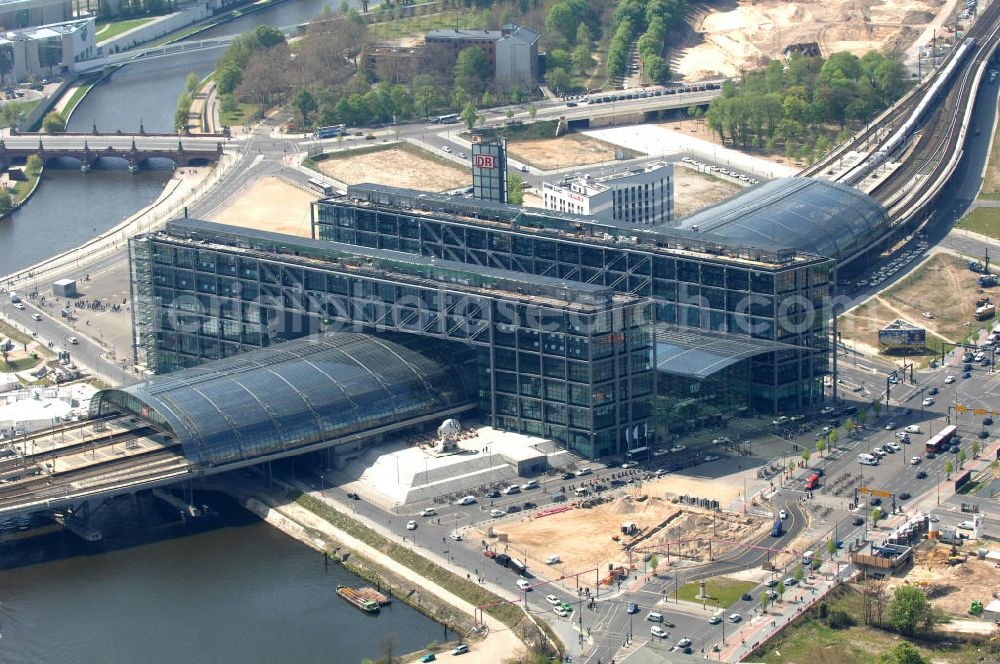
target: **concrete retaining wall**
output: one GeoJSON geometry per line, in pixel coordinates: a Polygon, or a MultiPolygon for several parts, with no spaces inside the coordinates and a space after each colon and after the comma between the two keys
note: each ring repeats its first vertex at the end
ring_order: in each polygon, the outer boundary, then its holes
{"type": "Polygon", "coordinates": [[[98,57],[109,55],[149,42],[179,29],[208,18],[211,14],[206,4],[199,4],[175,13],[160,17],[150,22],[121,34],[107,41],[101,43],[98,47],[98,57]]]}

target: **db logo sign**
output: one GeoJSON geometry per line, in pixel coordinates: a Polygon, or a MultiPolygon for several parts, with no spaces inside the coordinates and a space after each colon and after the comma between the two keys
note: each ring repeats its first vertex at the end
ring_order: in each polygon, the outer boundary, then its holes
{"type": "Polygon", "coordinates": [[[491,155],[477,154],[475,157],[474,163],[475,167],[483,169],[491,169],[496,168],[495,157],[491,155]]]}

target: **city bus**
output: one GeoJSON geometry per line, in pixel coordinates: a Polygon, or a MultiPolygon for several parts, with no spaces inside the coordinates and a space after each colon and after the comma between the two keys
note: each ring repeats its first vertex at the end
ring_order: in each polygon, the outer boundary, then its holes
{"type": "Polygon", "coordinates": [[[936,453],[948,448],[950,442],[956,433],[958,428],[954,425],[948,425],[926,442],[925,448],[925,452],[931,452],[936,453]]]}
{"type": "Polygon", "coordinates": [[[324,195],[329,196],[334,195],[335,191],[333,186],[316,179],[309,179],[308,182],[310,188],[319,192],[324,195]]]}
{"type": "Polygon", "coordinates": [[[314,138],[319,139],[331,138],[336,137],[345,133],[346,127],[344,123],[335,125],[317,128],[314,134],[314,138]]]}
{"type": "Polygon", "coordinates": [[[437,116],[432,122],[438,124],[446,124],[457,123],[459,120],[459,114],[448,114],[446,115],[437,116]]]}
{"type": "Polygon", "coordinates": [[[813,473],[807,478],[806,483],[804,488],[807,490],[813,490],[817,489],[820,485],[820,477],[817,473],[813,473]]]}

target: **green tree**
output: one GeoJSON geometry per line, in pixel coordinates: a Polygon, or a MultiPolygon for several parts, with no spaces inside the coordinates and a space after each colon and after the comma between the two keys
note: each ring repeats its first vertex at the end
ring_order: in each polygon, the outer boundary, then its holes
{"type": "Polygon", "coordinates": [[[483,50],[477,47],[467,47],[460,52],[453,70],[455,87],[462,90],[470,97],[477,98],[482,94],[490,77],[490,65],[483,50]]]}
{"type": "Polygon", "coordinates": [[[804,575],[804,571],[801,564],[795,567],[793,574],[794,578],[799,582],[803,581],[804,575]]]}
{"type": "Polygon", "coordinates": [[[531,104],[528,109],[529,116],[532,121],[534,121],[536,117],[538,112],[538,108],[536,104],[531,104]]]}
{"type": "Polygon", "coordinates": [[[958,466],[960,469],[963,467],[964,463],[967,459],[966,451],[960,450],[958,457],[958,466]]]}
{"type": "MultiPolygon", "coordinates": [[[[572,60],[574,68],[581,74],[588,72],[593,66],[593,57],[589,43],[585,44],[581,43],[572,51],[572,60]]],[[[584,24],[580,27],[586,27],[584,24]]]]}
{"type": "Polygon", "coordinates": [[[656,568],[658,567],[659,563],[658,557],[654,553],[650,558],[649,565],[654,575],[656,574],[656,568]]]}
{"type": "MultiPolygon", "coordinates": [[[[11,194],[5,189],[0,189],[0,214],[4,214],[13,209],[13,200],[11,194]]],[[[5,348],[2,352],[3,356],[4,364],[8,364],[8,352],[5,348]]]]}
{"type": "Polygon", "coordinates": [[[350,7],[348,0],[341,0],[339,7],[341,14],[345,14],[349,11],[350,7]]]}
{"type": "Polygon", "coordinates": [[[279,29],[266,25],[258,25],[254,30],[253,35],[260,48],[268,49],[280,44],[286,43],[285,35],[279,29]]]}
{"type": "Polygon", "coordinates": [[[189,95],[194,96],[198,89],[199,85],[199,79],[196,73],[190,72],[186,78],[185,85],[185,89],[189,95]]]}
{"type": "Polygon", "coordinates": [[[796,467],[796,461],[793,459],[788,461],[788,470],[793,472],[796,467]]]}
{"type": "Polygon", "coordinates": [[[658,84],[663,84],[670,80],[671,74],[669,66],[665,59],[657,55],[649,55],[644,60],[645,73],[649,80],[658,84]]]}
{"type": "Polygon", "coordinates": [[[944,468],[946,475],[946,479],[950,479],[951,472],[954,472],[954,466],[953,462],[949,460],[945,463],[944,468]]]}
{"type": "Polygon", "coordinates": [[[933,614],[926,596],[920,589],[914,586],[900,586],[896,590],[888,608],[889,621],[894,629],[904,635],[911,636],[919,629],[923,630],[929,628],[933,621],[933,614]]]}
{"type": "Polygon", "coordinates": [[[42,130],[47,133],[58,133],[66,131],[66,120],[60,111],[51,111],[45,115],[42,122],[42,130]]]}
{"type": "Polygon", "coordinates": [[[767,613],[767,607],[770,601],[770,596],[766,592],[761,595],[761,609],[763,613],[767,613]]]}
{"type": "Polygon", "coordinates": [[[832,560],[835,556],[837,551],[836,542],[832,538],[826,543],[826,548],[827,552],[832,560]]]}
{"type": "Polygon", "coordinates": [[[831,448],[834,447],[839,440],[839,434],[837,430],[833,429],[830,433],[828,437],[831,448]]]}
{"type": "Polygon", "coordinates": [[[863,410],[856,416],[860,424],[863,425],[865,424],[868,418],[868,410],[863,410]]]}
{"type": "Polygon", "coordinates": [[[876,417],[878,417],[882,409],[882,405],[881,401],[877,401],[873,402],[872,406],[872,410],[873,410],[876,417]]]}
{"type": "Polygon", "coordinates": [[[775,587],[775,591],[779,596],[779,598],[783,597],[783,593],[784,593],[786,589],[785,585],[783,581],[779,580],[775,587]]]}
{"type": "Polygon", "coordinates": [[[803,449],[801,453],[801,457],[806,464],[808,464],[811,457],[811,452],[807,449],[803,449]]]}
{"type": "Polygon", "coordinates": [[[466,125],[467,129],[471,131],[479,119],[479,115],[474,105],[469,101],[464,107],[460,115],[462,122],[466,125]]]}
{"type": "Polygon", "coordinates": [[[36,177],[42,173],[43,163],[41,157],[37,154],[32,154],[27,159],[25,169],[29,176],[36,177]]]}
{"type": "Polygon", "coordinates": [[[559,67],[546,72],[545,76],[545,80],[550,89],[557,93],[566,91],[572,86],[572,76],[564,69],[559,67]]]}
{"type": "Polygon", "coordinates": [[[219,68],[216,78],[216,90],[220,95],[231,94],[242,83],[243,77],[242,70],[233,62],[227,62],[219,68]]]}
{"type": "Polygon", "coordinates": [[[871,513],[871,519],[873,526],[878,524],[877,523],[882,517],[882,510],[878,507],[873,507],[871,513]]]}
{"type": "Polygon", "coordinates": [[[579,46],[584,46],[590,49],[592,45],[593,37],[590,29],[586,23],[580,22],[577,28],[575,38],[575,43],[579,46]]]}
{"type": "Polygon", "coordinates": [[[826,448],[826,444],[824,438],[820,438],[816,443],[816,450],[822,457],[822,455],[826,448]]]}
{"type": "Polygon", "coordinates": [[[318,106],[315,98],[308,89],[302,87],[295,96],[292,103],[294,109],[300,116],[304,125],[308,125],[310,121],[310,116],[317,110],[318,106]]]}
{"type": "Polygon", "coordinates": [[[521,176],[515,172],[508,172],[507,191],[508,203],[514,205],[522,205],[524,198],[524,182],[521,176]]]}
{"type": "Polygon", "coordinates": [[[972,454],[974,459],[978,458],[980,447],[978,441],[973,441],[971,448],[972,454]]]}
{"type": "Polygon", "coordinates": [[[895,645],[890,649],[879,654],[876,660],[876,664],[930,664],[930,660],[924,658],[916,648],[908,642],[902,641],[895,645]]]}

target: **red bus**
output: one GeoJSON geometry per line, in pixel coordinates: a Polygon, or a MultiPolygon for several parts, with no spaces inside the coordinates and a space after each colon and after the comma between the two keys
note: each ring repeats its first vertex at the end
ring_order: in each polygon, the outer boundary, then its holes
{"type": "Polygon", "coordinates": [[[948,425],[926,442],[925,451],[937,453],[947,448],[951,440],[957,432],[957,427],[954,425],[948,425]]]}
{"type": "Polygon", "coordinates": [[[807,490],[814,490],[818,488],[820,484],[820,476],[815,473],[809,476],[806,481],[805,488],[807,490]]]}

